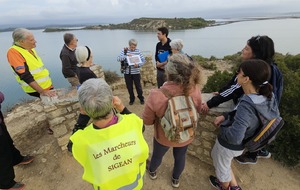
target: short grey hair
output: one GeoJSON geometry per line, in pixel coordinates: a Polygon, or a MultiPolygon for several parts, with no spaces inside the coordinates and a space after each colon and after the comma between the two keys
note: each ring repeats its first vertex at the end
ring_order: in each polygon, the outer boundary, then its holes
{"type": "Polygon", "coordinates": [[[19,42],[22,40],[26,39],[26,37],[30,34],[31,34],[33,33],[29,30],[25,28],[18,28],[14,30],[12,34],[13,42],[13,44],[19,45],[19,42]]]}
{"type": "Polygon", "coordinates": [[[65,44],[68,45],[72,42],[71,41],[75,38],[75,35],[71,33],[65,33],[63,37],[64,39],[65,44]]]}
{"type": "Polygon", "coordinates": [[[129,45],[137,45],[138,43],[136,39],[130,39],[129,41],[129,45]]]}
{"type": "Polygon", "coordinates": [[[103,79],[98,78],[96,79],[90,79],[84,82],[81,86],[78,91],[79,102],[81,106],[89,117],[95,120],[99,120],[104,119],[111,113],[113,106],[112,102],[113,96],[112,91],[110,87],[103,79]]]}
{"type": "Polygon", "coordinates": [[[171,48],[176,50],[181,51],[183,48],[183,40],[179,39],[175,39],[171,41],[170,44],[171,48]]]}

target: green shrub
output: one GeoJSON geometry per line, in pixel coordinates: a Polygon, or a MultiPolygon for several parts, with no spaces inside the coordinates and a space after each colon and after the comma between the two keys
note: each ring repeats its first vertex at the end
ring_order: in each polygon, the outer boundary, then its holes
{"type": "Polygon", "coordinates": [[[222,59],[229,61],[230,61],[233,66],[231,70],[233,73],[237,71],[239,66],[241,63],[242,62],[241,53],[236,53],[236,54],[224,56],[224,58],[222,59]]]}
{"type": "Polygon", "coordinates": [[[217,91],[227,84],[229,80],[233,77],[233,74],[226,71],[222,72],[220,71],[216,71],[213,75],[208,78],[207,82],[202,90],[204,93],[208,93],[217,91]]]}
{"type": "Polygon", "coordinates": [[[295,166],[299,165],[300,155],[300,117],[298,116],[290,116],[283,114],[281,114],[285,122],[285,124],[282,129],[277,136],[275,141],[267,148],[271,151],[272,151],[273,158],[280,161],[286,165],[289,166],[295,166]]]}
{"type": "Polygon", "coordinates": [[[300,103],[299,99],[300,89],[300,71],[297,67],[300,63],[299,55],[294,56],[288,55],[284,57],[276,55],[276,62],[283,74],[284,79],[284,83],[283,92],[281,100],[279,109],[281,113],[281,117],[284,119],[285,123],[284,127],[278,135],[275,141],[270,145],[270,149],[273,153],[274,158],[280,161],[289,166],[297,166],[300,162],[300,118],[299,113],[300,103]]]}
{"type": "Polygon", "coordinates": [[[216,70],[217,68],[216,64],[213,62],[209,62],[205,61],[203,62],[198,62],[204,69],[211,70],[216,70]]]}
{"type": "Polygon", "coordinates": [[[300,54],[294,56],[287,54],[285,57],[284,61],[288,68],[293,71],[296,71],[300,69],[300,54]]]}
{"type": "Polygon", "coordinates": [[[218,60],[218,58],[214,56],[211,56],[209,60],[212,61],[218,60]]]}
{"type": "MultiPolygon", "coordinates": [[[[216,70],[217,68],[216,64],[212,61],[210,63],[209,59],[202,57],[203,56],[197,55],[192,55],[191,57],[193,58],[194,62],[199,64],[200,65],[205,69],[210,70],[216,70]]],[[[213,56],[210,59],[218,60],[217,59],[217,58],[213,56]]]]}
{"type": "Polygon", "coordinates": [[[104,71],[105,80],[108,84],[112,84],[116,82],[120,79],[120,76],[115,72],[117,71],[113,71],[107,70],[108,71],[104,71]]]}
{"type": "Polygon", "coordinates": [[[242,59],[241,58],[241,53],[236,53],[236,54],[224,56],[223,60],[224,59],[225,60],[229,60],[236,63],[241,63],[242,59]]]}
{"type": "Polygon", "coordinates": [[[191,56],[195,62],[201,62],[208,61],[208,59],[203,57],[199,55],[193,55],[191,56]]]}

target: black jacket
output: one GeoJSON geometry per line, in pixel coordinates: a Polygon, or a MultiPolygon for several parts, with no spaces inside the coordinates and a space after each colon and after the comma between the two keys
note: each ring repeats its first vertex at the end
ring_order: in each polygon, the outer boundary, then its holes
{"type": "Polygon", "coordinates": [[[60,58],[62,62],[62,72],[65,78],[74,77],[77,75],[77,67],[78,61],[76,59],[75,55],[75,51],[70,50],[65,44],[62,49],[60,54],[60,58]]]}
{"type": "MultiPolygon", "coordinates": [[[[219,106],[222,103],[228,101],[232,99],[234,102],[236,104],[241,96],[244,94],[242,87],[237,83],[237,78],[235,74],[225,87],[219,90],[219,95],[217,95],[213,97],[207,102],[207,106],[210,108],[219,106]]],[[[283,89],[283,79],[282,74],[275,63],[271,63],[271,79],[270,77],[269,82],[273,87],[273,92],[275,96],[278,105],[279,105],[283,89]]]]}

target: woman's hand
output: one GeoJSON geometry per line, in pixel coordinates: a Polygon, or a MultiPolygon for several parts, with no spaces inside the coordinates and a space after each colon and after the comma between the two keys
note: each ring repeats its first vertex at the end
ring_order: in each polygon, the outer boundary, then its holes
{"type": "Polygon", "coordinates": [[[204,103],[202,103],[201,110],[201,111],[203,114],[207,114],[208,110],[209,112],[209,107],[208,107],[206,102],[204,103]]]}
{"type": "Polygon", "coordinates": [[[125,107],[123,103],[122,102],[119,97],[115,96],[113,96],[113,100],[112,103],[113,101],[113,106],[116,110],[117,109],[118,112],[122,112],[123,111],[125,107]]]}
{"type": "Polygon", "coordinates": [[[214,122],[214,125],[217,127],[219,127],[221,123],[225,120],[225,117],[222,115],[217,117],[216,118],[214,122]]]}
{"type": "Polygon", "coordinates": [[[52,97],[56,96],[56,95],[55,91],[49,90],[43,90],[40,94],[40,95],[45,96],[52,97]]]}

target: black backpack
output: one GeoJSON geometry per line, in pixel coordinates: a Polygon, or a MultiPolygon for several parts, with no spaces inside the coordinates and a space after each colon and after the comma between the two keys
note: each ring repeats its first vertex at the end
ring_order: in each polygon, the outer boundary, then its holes
{"type": "Polygon", "coordinates": [[[255,152],[261,149],[273,141],[276,137],[276,136],[281,129],[283,127],[284,123],[283,119],[279,116],[270,120],[267,119],[256,110],[257,114],[258,119],[259,117],[260,125],[259,127],[256,131],[253,136],[249,138],[244,141],[245,148],[250,152],[255,152]]]}
{"type": "MultiPolygon", "coordinates": [[[[126,68],[128,67],[128,63],[127,63],[126,59],[122,61],[121,62],[121,66],[120,70],[122,74],[125,73],[126,68]]],[[[127,55],[128,48],[124,48],[124,55],[127,55]]]]}

